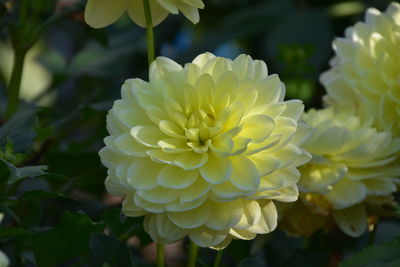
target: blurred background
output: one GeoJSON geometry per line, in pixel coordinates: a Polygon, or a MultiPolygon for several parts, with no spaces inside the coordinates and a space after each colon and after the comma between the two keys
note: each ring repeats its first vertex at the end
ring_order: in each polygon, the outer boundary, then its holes
{"type": "MultiPolygon", "coordinates": [[[[147,78],[147,54],[145,30],[133,24],[126,15],[116,23],[104,29],[92,29],[84,23],[83,16],[85,1],[73,0],[48,1],[38,17],[44,22],[54,13],[67,8],[66,14],[49,26],[28,54],[23,74],[20,97],[24,100],[19,113],[7,124],[1,117],[0,124],[12,126],[7,134],[14,147],[6,146],[7,140],[0,135],[0,156],[17,166],[46,165],[49,169],[25,176],[9,189],[13,198],[8,199],[7,206],[1,204],[0,211],[8,214],[1,225],[17,225],[21,231],[30,230],[31,234],[0,231],[0,245],[15,266],[71,266],[99,266],[103,256],[98,251],[100,242],[119,248],[125,253],[127,241],[130,253],[134,254],[134,266],[144,266],[154,260],[154,249],[141,227],[141,218],[121,218],[119,207],[120,199],[109,195],[104,190],[105,169],[101,165],[97,152],[103,146],[102,139],[106,136],[105,117],[114,100],[119,98],[121,85],[128,78],[147,78]],[[94,240],[88,236],[100,226],[113,234],[111,241],[100,235],[94,240]],[[71,250],[76,241],[84,244],[71,250]],[[56,242],[60,248],[53,248],[56,242]]],[[[391,2],[384,0],[355,1],[314,0],[205,0],[206,8],[200,11],[201,20],[198,25],[193,25],[181,15],[171,15],[155,29],[156,55],[168,57],[182,64],[189,62],[198,54],[208,51],[220,56],[234,58],[243,52],[266,62],[270,73],[277,73],[287,86],[287,98],[301,98],[309,109],[322,107],[321,98],[325,93],[318,80],[320,73],[329,68],[329,61],[333,56],[332,39],[343,36],[345,28],[362,19],[367,6],[383,10],[391,2]]],[[[318,233],[310,238],[289,236],[279,229],[270,235],[260,236],[253,241],[234,241],[225,252],[223,262],[224,266],[234,266],[244,259],[240,266],[335,266],[345,257],[370,244],[379,244],[400,233],[398,218],[380,222],[373,237],[367,233],[358,240],[346,237],[337,230],[330,234],[318,233]]],[[[0,114],[4,114],[7,83],[10,77],[13,58],[10,37],[18,22],[18,1],[0,0],[0,114]]],[[[171,247],[167,253],[171,266],[181,266],[185,261],[186,242],[171,247]]],[[[211,266],[216,253],[207,249],[201,249],[199,261],[205,266],[211,266]]],[[[10,167],[0,163],[0,174],[10,172],[10,167]]],[[[123,254],[118,259],[126,259],[123,254]]]]}

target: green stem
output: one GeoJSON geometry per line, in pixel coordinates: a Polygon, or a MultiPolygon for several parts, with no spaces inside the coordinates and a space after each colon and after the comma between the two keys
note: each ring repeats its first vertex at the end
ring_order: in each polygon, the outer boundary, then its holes
{"type": "Polygon", "coordinates": [[[217,253],[215,261],[213,267],[219,267],[221,263],[223,254],[223,250],[219,250],[217,253]]]}
{"type": "Polygon", "coordinates": [[[193,241],[190,241],[189,258],[188,262],[187,267],[195,267],[196,265],[197,258],[198,254],[199,248],[193,241]]]}
{"type": "Polygon", "coordinates": [[[157,244],[157,267],[163,267],[165,266],[164,253],[165,255],[164,250],[164,246],[162,244],[158,243],[157,244]]]}
{"type": "Polygon", "coordinates": [[[11,76],[8,89],[8,94],[7,107],[5,115],[6,119],[11,118],[16,112],[18,108],[19,100],[19,95],[22,76],[26,53],[28,51],[21,49],[15,49],[14,62],[11,76]]]}
{"type": "Polygon", "coordinates": [[[149,67],[155,57],[154,46],[154,38],[153,27],[152,18],[149,0],[143,0],[144,11],[145,15],[146,27],[147,40],[148,54],[148,61],[149,67]]]}

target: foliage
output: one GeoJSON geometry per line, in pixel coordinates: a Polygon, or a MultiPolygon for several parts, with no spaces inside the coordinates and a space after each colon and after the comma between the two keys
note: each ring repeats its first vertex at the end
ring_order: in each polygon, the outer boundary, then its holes
{"type": "Polygon", "coordinates": [[[353,256],[347,259],[340,264],[341,267],[358,266],[398,266],[400,263],[400,257],[399,253],[400,249],[400,239],[396,237],[396,239],[390,242],[385,243],[379,246],[371,246],[365,249],[353,256]]]}

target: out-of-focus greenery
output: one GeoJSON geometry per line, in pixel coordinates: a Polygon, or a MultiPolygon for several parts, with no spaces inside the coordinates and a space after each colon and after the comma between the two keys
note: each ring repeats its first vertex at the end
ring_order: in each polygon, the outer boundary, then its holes
{"type": "MultiPolygon", "coordinates": [[[[27,102],[21,103],[17,114],[7,121],[3,118],[7,96],[7,79],[1,69],[11,66],[1,66],[5,61],[0,58],[0,212],[6,214],[0,226],[0,247],[10,258],[11,266],[104,266],[147,266],[152,264],[148,251],[150,240],[143,230],[140,218],[126,218],[119,213],[120,199],[112,197],[105,192],[104,185],[106,170],[101,164],[97,153],[103,145],[102,140],[107,134],[105,127],[105,117],[114,100],[120,97],[120,88],[125,79],[136,77],[146,79],[147,67],[145,30],[136,26],[126,16],[108,28],[95,30],[88,27],[83,20],[84,1],[62,0],[0,0],[0,42],[9,46],[12,40],[14,47],[35,38],[35,34],[40,34],[41,52],[36,60],[44,66],[52,77],[50,85],[27,102]],[[23,22],[19,10],[29,1],[31,6],[23,22]],[[46,101],[46,106],[37,105],[50,96],[51,101],[46,101]],[[37,33],[35,25],[43,31],[37,33]],[[36,19],[29,20],[34,12],[36,19]]],[[[384,9],[390,1],[382,0],[359,1],[311,0],[205,0],[206,8],[201,11],[201,22],[195,26],[180,16],[169,16],[165,22],[155,28],[156,54],[169,57],[181,63],[189,62],[198,54],[206,51],[233,58],[242,52],[267,62],[270,73],[278,73],[286,84],[288,98],[300,98],[310,107],[321,107],[321,96],[325,93],[318,81],[319,74],[328,68],[328,61],[333,55],[331,43],[335,36],[342,36],[346,27],[361,19],[365,8],[371,6],[384,9]]],[[[399,218],[381,219],[374,230],[357,239],[349,238],[336,229],[331,233],[318,233],[309,238],[289,236],[279,229],[268,235],[260,236],[253,241],[234,241],[224,252],[222,266],[336,266],[345,258],[344,266],[380,266],[388,262],[395,266],[400,263],[399,255],[391,250],[399,251],[399,239],[392,240],[400,231],[399,218]],[[350,258],[359,250],[371,245],[383,244],[382,248],[373,247],[350,258]]],[[[216,254],[208,249],[200,249],[199,266],[211,266],[216,254]]],[[[171,266],[185,265],[185,254],[181,253],[177,258],[169,259],[171,266]]],[[[34,72],[34,66],[26,64],[23,76],[34,72]]]]}

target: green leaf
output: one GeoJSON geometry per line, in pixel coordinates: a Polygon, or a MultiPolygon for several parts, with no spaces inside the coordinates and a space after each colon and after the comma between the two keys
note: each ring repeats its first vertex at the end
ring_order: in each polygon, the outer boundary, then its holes
{"type": "Polygon", "coordinates": [[[8,237],[12,236],[23,235],[30,235],[33,233],[29,231],[22,228],[16,227],[1,227],[0,230],[0,238],[8,237]]]}
{"type": "Polygon", "coordinates": [[[0,161],[4,163],[8,168],[9,170],[9,174],[8,178],[2,178],[1,180],[6,180],[8,179],[8,184],[12,184],[24,178],[29,177],[35,177],[40,176],[46,174],[46,172],[47,166],[29,166],[18,168],[16,167],[12,164],[4,160],[0,159],[0,161]]]}
{"type": "Polygon", "coordinates": [[[127,238],[136,233],[140,232],[142,229],[142,218],[135,218],[127,217],[121,222],[120,215],[120,209],[114,208],[110,208],[105,210],[101,217],[105,222],[107,227],[111,232],[112,234],[121,239],[127,238]]]}
{"type": "Polygon", "coordinates": [[[60,193],[43,191],[44,190],[34,190],[25,193],[17,197],[20,200],[40,200],[52,198],[61,198],[70,200],[74,200],[74,199],[66,195],[60,193]]]}
{"type": "Polygon", "coordinates": [[[3,149],[0,148],[0,158],[1,158],[14,164],[17,165],[21,163],[25,157],[25,155],[16,153],[15,154],[14,145],[11,140],[8,139],[3,149]]]}
{"type": "Polygon", "coordinates": [[[19,153],[27,151],[31,146],[35,137],[34,126],[36,119],[35,110],[23,110],[14,115],[10,120],[0,127],[0,146],[4,146],[8,140],[12,141],[14,145],[15,151],[19,153]]]}
{"type": "Polygon", "coordinates": [[[94,266],[105,266],[102,264],[107,264],[112,267],[116,267],[123,266],[125,267],[134,266],[132,256],[130,251],[126,244],[111,236],[99,233],[95,233],[91,235],[90,243],[90,247],[94,263],[94,266]]]}
{"type": "Polygon", "coordinates": [[[87,255],[89,252],[89,240],[92,233],[103,231],[104,227],[102,224],[93,223],[89,217],[86,214],[65,212],[56,226],[52,229],[45,232],[39,233],[33,238],[33,249],[36,260],[37,266],[47,267],[56,266],[76,257],[87,255]]]}
{"type": "Polygon", "coordinates": [[[266,267],[267,265],[267,264],[263,259],[257,258],[245,258],[247,259],[243,259],[237,266],[238,267],[246,267],[250,266],[255,267],[266,267]]]}
{"type": "Polygon", "coordinates": [[[367,267],[380,267],[378,266],[393,267],[400,266],[400,237],[397,237],[395,240],[385,243],[379,246],[371,246],[357,253],[353,256],[345,260],[338,266],[343,267],[356,267],[360,266],[367,267]]]}

